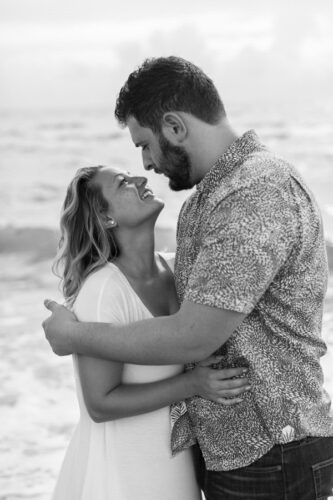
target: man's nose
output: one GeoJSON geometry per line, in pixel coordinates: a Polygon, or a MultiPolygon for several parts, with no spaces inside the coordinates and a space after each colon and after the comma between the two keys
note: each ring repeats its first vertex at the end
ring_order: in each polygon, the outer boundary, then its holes
{"type": "Polygon", "coordinates": [[[142,159],[143,165],[145,170],[149,171],[153,169],[154,168],[154,164],[148,152],[144,151],[142,151],[142,159]]]}
{"type": "Polygon", "coordinates": [[[147,162],[143,164],[145,170],[148,171],[153,170],[154,166],[155,165],[151,162],[147,162]]]}

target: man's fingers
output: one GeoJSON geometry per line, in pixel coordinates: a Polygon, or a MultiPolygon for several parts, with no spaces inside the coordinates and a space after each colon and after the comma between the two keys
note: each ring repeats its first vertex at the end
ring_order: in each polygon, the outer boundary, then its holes
{"type": "Polygon", "coordinates": [[[57,302],[51,299],[45,299],[44,302],[45,307],[52,312],[59,306],[61,305],[57,303],[57,302]]]}

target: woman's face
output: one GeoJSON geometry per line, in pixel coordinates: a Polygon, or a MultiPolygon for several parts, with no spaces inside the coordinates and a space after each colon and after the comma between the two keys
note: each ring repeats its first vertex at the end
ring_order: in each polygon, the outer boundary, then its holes
{"type": "Polygon", "coordinates": [[[163,202],[155,196],[151,190],[147,185],[147,179],[144,177],[135,177],[121,170],[111,167],[103,167],[96,175],[94,181],[100,188],[105,199],[109,206],[108,215],[116,222],[119,227],[134,227],[150,219],[155,220],[164,206],[163,202]]]}

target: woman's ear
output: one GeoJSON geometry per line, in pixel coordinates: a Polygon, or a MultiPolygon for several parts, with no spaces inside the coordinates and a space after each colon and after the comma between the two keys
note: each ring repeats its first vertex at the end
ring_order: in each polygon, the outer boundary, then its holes
{"type": "Polygon", "coordinates": [[[167,112],[163,115],[162,122],[162,132],[165,138],[172,144],[176,146],[180,144],[184,141],[186,137],[188,132],[186,124],[181,116],[176,112],[167,112]]]}
{"type": "Polygon", "coordinates": [[[114,228],[118,226],[117,222],[111,217],[107,216],[107,227],[110,228],[114,228]]]}

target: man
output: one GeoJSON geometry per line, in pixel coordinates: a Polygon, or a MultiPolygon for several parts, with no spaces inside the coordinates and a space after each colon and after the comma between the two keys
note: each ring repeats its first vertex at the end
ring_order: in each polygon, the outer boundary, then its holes
{"type": "Polygon", "coordinates": [[[62,355],[74,352],[128,362],[147,364],[187,363],[189,367],[216,351],[223,356],[222,367],[247,366],[252,387],[239,405],[223,406],[198,398],[187,401],[188,418],[181,418],[174,428],[172,443],[174,453],[197,440],[206,465],[204,490],[207,500],[247,498],[302,500],[329,497],[333,483],[333,420],[329,414],[330,400],[322,385],[322,373],[319,362],[326,349],[321,334],[323,303],[327,282],[327,264],[321,217],[313,196],[292,166],[272,154],[261,144],[252,130],[239,137],[227,119],[224,107],[214,84],[199,68],[179,57],[149,59],[129,76],[118,97],[115,114],[120,123],[128,126],[135,146],[141,147],[144,168],[166,175],[173,191],[197,187],[182,208],[178,221],[175,278],[181,307],[178,313],[168,317],[155,318],[121,327],[104,324],[79,324],[68,311],[51,301],[48,305],[53,314],[44,324],[47,337],[56,353],[62,355]]]}

